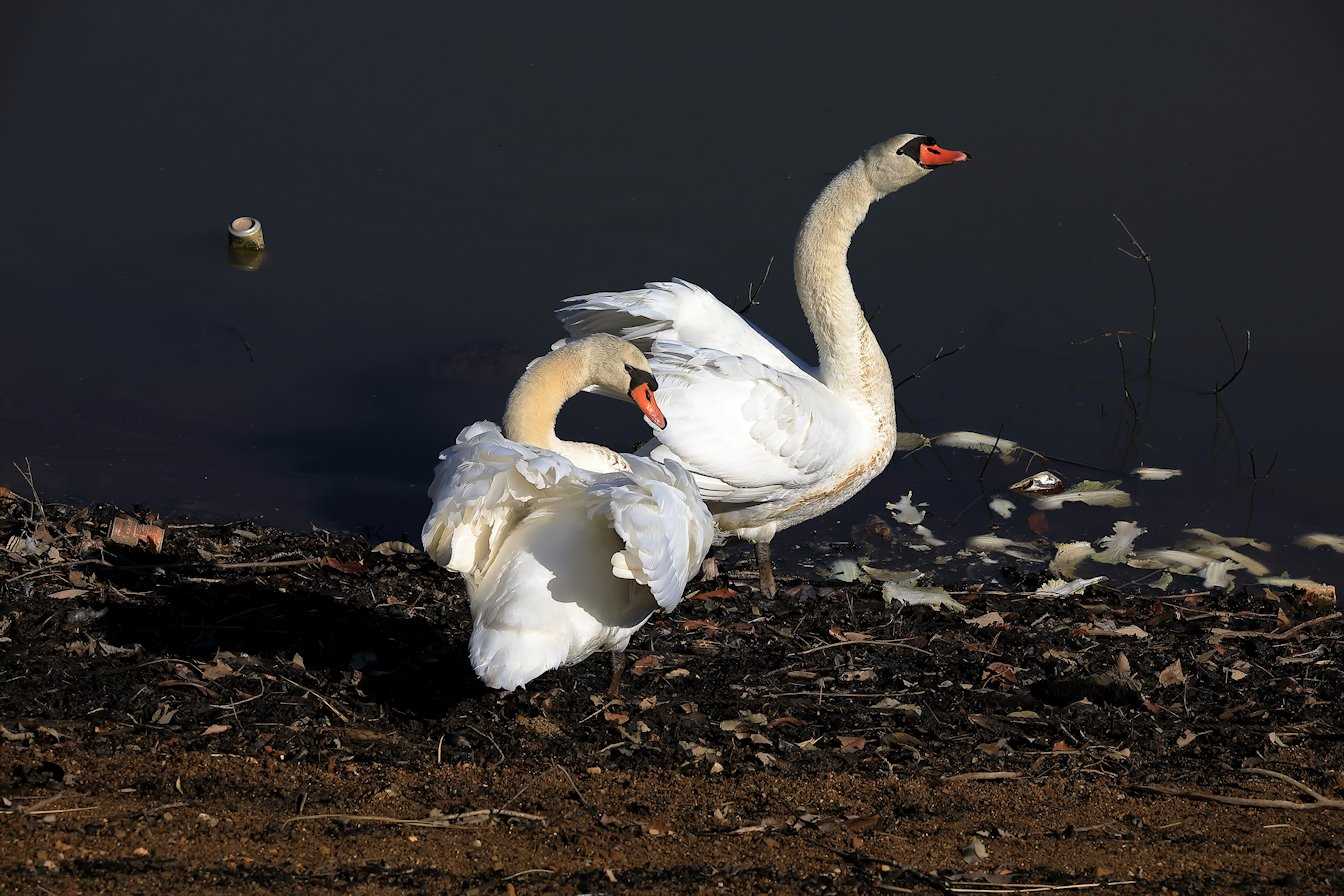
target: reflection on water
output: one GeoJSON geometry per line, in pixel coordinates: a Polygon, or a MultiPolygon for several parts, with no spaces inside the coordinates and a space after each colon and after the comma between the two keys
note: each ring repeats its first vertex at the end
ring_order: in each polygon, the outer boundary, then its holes
{"type": "MultiPolygon", "coordinates": [[[[970,151],[975,161],[881,203],[860,230],[850,256],[856,284],[898,380],[945,349],[966,345],[899,389],[901,427],[929,434],[965,429],[1011,438],[1058,459],[1049,466],[1068,479],[1124,479],[1139,505],[1127,511],[1072,507],[1051,516],[1054,537],[1100,537],[1115,519],[1139,519],[1155,547],[1186,526],[1259,534],[1277,545],[1272,567],[1326,577],[1338,557],[1289,546],[1297,533],[1343,530],[1335,352],[1344,312],[1331,291],[1342,174],[1270,139],[1286,131],[1317,160],[1340,156],[1338,29],[1329,11],[1235,9],[1214,19],[1181,5],[1052,15],[986,8],[950,35],[942,17],[905,6],[865,17],[772,18],[730,11],[703,21],[542,11],[522,30],[506,11],[423,10],[371,20],[355,3],[324,5],[320,30],[303,10],[267,6],[265,29],[240,26],[230,9],[166,5],[153,12],[34,4],[1,38],[11,47],[0,97],[8,130],[0,160],[14,177],[0,225],[0,290],[6,298],[0,457],[29,457],[49,493],[182,511],[401,534],[418,530],[433,457],[469,421],[497,417],[517,372],[561,333],[549,313],[564,297],[682,275],[737,305],[772,257],[777,261],[751,315],[790,348],[812,354],[786,260],[801,215],[828,177],[878,138],[926,129],[970,151]],[[243,211],[266,221],[267,252],[238,270],[220,227],[243,211]],[[1151,286],[1114,214],[1119,211],[1152,257],[1161,297],[1151,377],[1146,374],[1151,286]],[[1184,469],[1177,480],[1133,483],[1127,474],[1140,464],[1184,469]],[[1236,370],[1248,328],[1254,344],[1244,371],[1218,396],[1206,395],[1236,370]],[[258,89],[241,102],[229,71],[245,65],[258,89]],[[110,239],[104,221],[129,214],[136,223],[110,239]]],[[[997,525],[1029,538],[1023,509],[1005,523],[985,503],[1029,470],[928,448],[899,459],[847,507],[782,539],[846,537],[852,523],[912,489],[941,537],[958,540],[997,525]]],[[[566,411],[561,430],[628,450],[644,438],[637,420],[585,396],[566,411]]]]}

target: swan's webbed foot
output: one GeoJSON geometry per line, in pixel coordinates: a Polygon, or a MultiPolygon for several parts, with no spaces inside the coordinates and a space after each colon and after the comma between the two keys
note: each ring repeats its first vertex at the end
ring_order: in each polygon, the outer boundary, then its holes
{"type": "Polygon", "coordinates": [[[612,699],[619,699],[623,674],[626,664],[626,654],[624,650],[618,650],[610,652],[612,674],[608,689],[608,696],[612,699]]]}
{"type": "Polygon", "coordinates": [[[764,598],[773,600],[777,591],[777,587],[772,566],[770,546],[769,542],[757,542],[756,547],[760,590],[764,598]]]}

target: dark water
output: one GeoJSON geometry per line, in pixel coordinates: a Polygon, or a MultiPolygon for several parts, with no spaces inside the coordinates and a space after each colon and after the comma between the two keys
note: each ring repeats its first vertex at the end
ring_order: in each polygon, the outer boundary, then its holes
{"type": "MultiPolygon", "coordinates": [[[[1342,531],[1338,342],[1344,317],[1337,281],[1344,140],[1341,18],[1324,4],[931,5],[902,3],[800,15],[678,5],[655,11],[260,3],[8,4],[1,24],[4,199],[0,244],[6,381],[0,392],[0,458],[29,458],[47,493],[219,516],[244,515],[393,534],[418,531],[432,459],[466,422],[499,415],[512,378],[559,333],[548,313],[565,296],[680,275],[734,298],[776,257],[755,318],[806,356],[812,348],[793,296],[789,250],[800,217],[825,181],[871,143],[904,130],[931,133],[974,158],[880,204],[856,237],[850,267],[898,378],[944,347],[968,346],[898,392],[903,428],[981,430],[1108,470],[1141,463],[1186,469],[1183,479],[1139,487],[1136,511],[1078,510],[1066,538],[1102,534],[1114,518],[1251,533],[1282,543],[1304,530],[1342,531]],[[1114,340],[1080,341],[1115,328],[1147,333],[1150,301],[1144,266],[1115,251],[1125,240],[1111,213],[1119,211],[1152,253],[1162,302],[1152,384],[1143,382],[1143,336],[1126,338],[1127,362],[1142,423],[1133,437],[1114,340]],[[263,269],[248,274],[227,264],[223,228],[237,214],[260,216],[271,248],[263,269]],[[1231,374],[1220,318],[1237,346],[1253,330],[1250,362],[1221,402],[1198,394],[1231,374]]],[[[907,489],[932,503],[934,531],[960,538],[991,524],[979,507],[950,522],[978,493],[978,459],[925,452],[897,463],[841,513],[794,535],[836,534],[907,489]]],[[[565,413],[568,434],[632,447],[643,426],[627,408],[584,397],[565,413]]],[[[1324,576],[1335,560],[1286,547],[1273,565],[1324,576]]],[[[984,476],[993,491],[1021,473],[994,466],[984,476]]],[[[1105,475],[1058,465],[1066,476],[1105,475]]]]}

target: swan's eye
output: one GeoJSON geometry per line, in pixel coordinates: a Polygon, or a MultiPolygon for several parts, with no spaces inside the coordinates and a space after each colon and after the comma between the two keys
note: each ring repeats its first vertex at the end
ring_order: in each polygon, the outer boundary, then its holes
{"type": "Polygon", "coordinates": [[[656,378],[650,373],[626,364],[625,368],[629,375],[630,379],[630,392],[641,385],[648,385],[651,391],[658,391],[658,384],[656,378]]]}

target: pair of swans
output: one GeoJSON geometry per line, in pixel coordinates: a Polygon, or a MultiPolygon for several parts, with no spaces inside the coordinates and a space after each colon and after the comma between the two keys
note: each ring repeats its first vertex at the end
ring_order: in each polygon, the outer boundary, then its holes
{"type": "MultiPolygon", "coordinates": [[[[795,276],[799,300],[816,342],[819,364],[807,365],[703,289],[681,280],[571,299],[556,313],[572,338],[532,365],[510,396],[503,433],[490,422],[469,426],[443,455],[430,494],[434,506],[422,536],[429,555],[466,576],[474,622],[470,651],[474,669],[488,685],[512,690],[546,671],[606,649],[619,658],[631,636],[656,609],[671,610],[709,549],[714,530],[755,542],[763,594],[776,593],[768,545],[778,531],[825,513],[853,496],[888,464],[897,443],[893,385],[887,362],[857,300],[846,262],[849,243],[872,203],[942,167],[968,158],[923,135],[905,134],[876,145],[832,180],[807,212],[795,248],[795,276]],[[555,438],[553,422],[561,404],[580,389],[631,399],[654,428],[655,439],[633,456],[555,438]]],[[[614,658],[612,689],[618,687],[620,662],[614,658]]]]}

